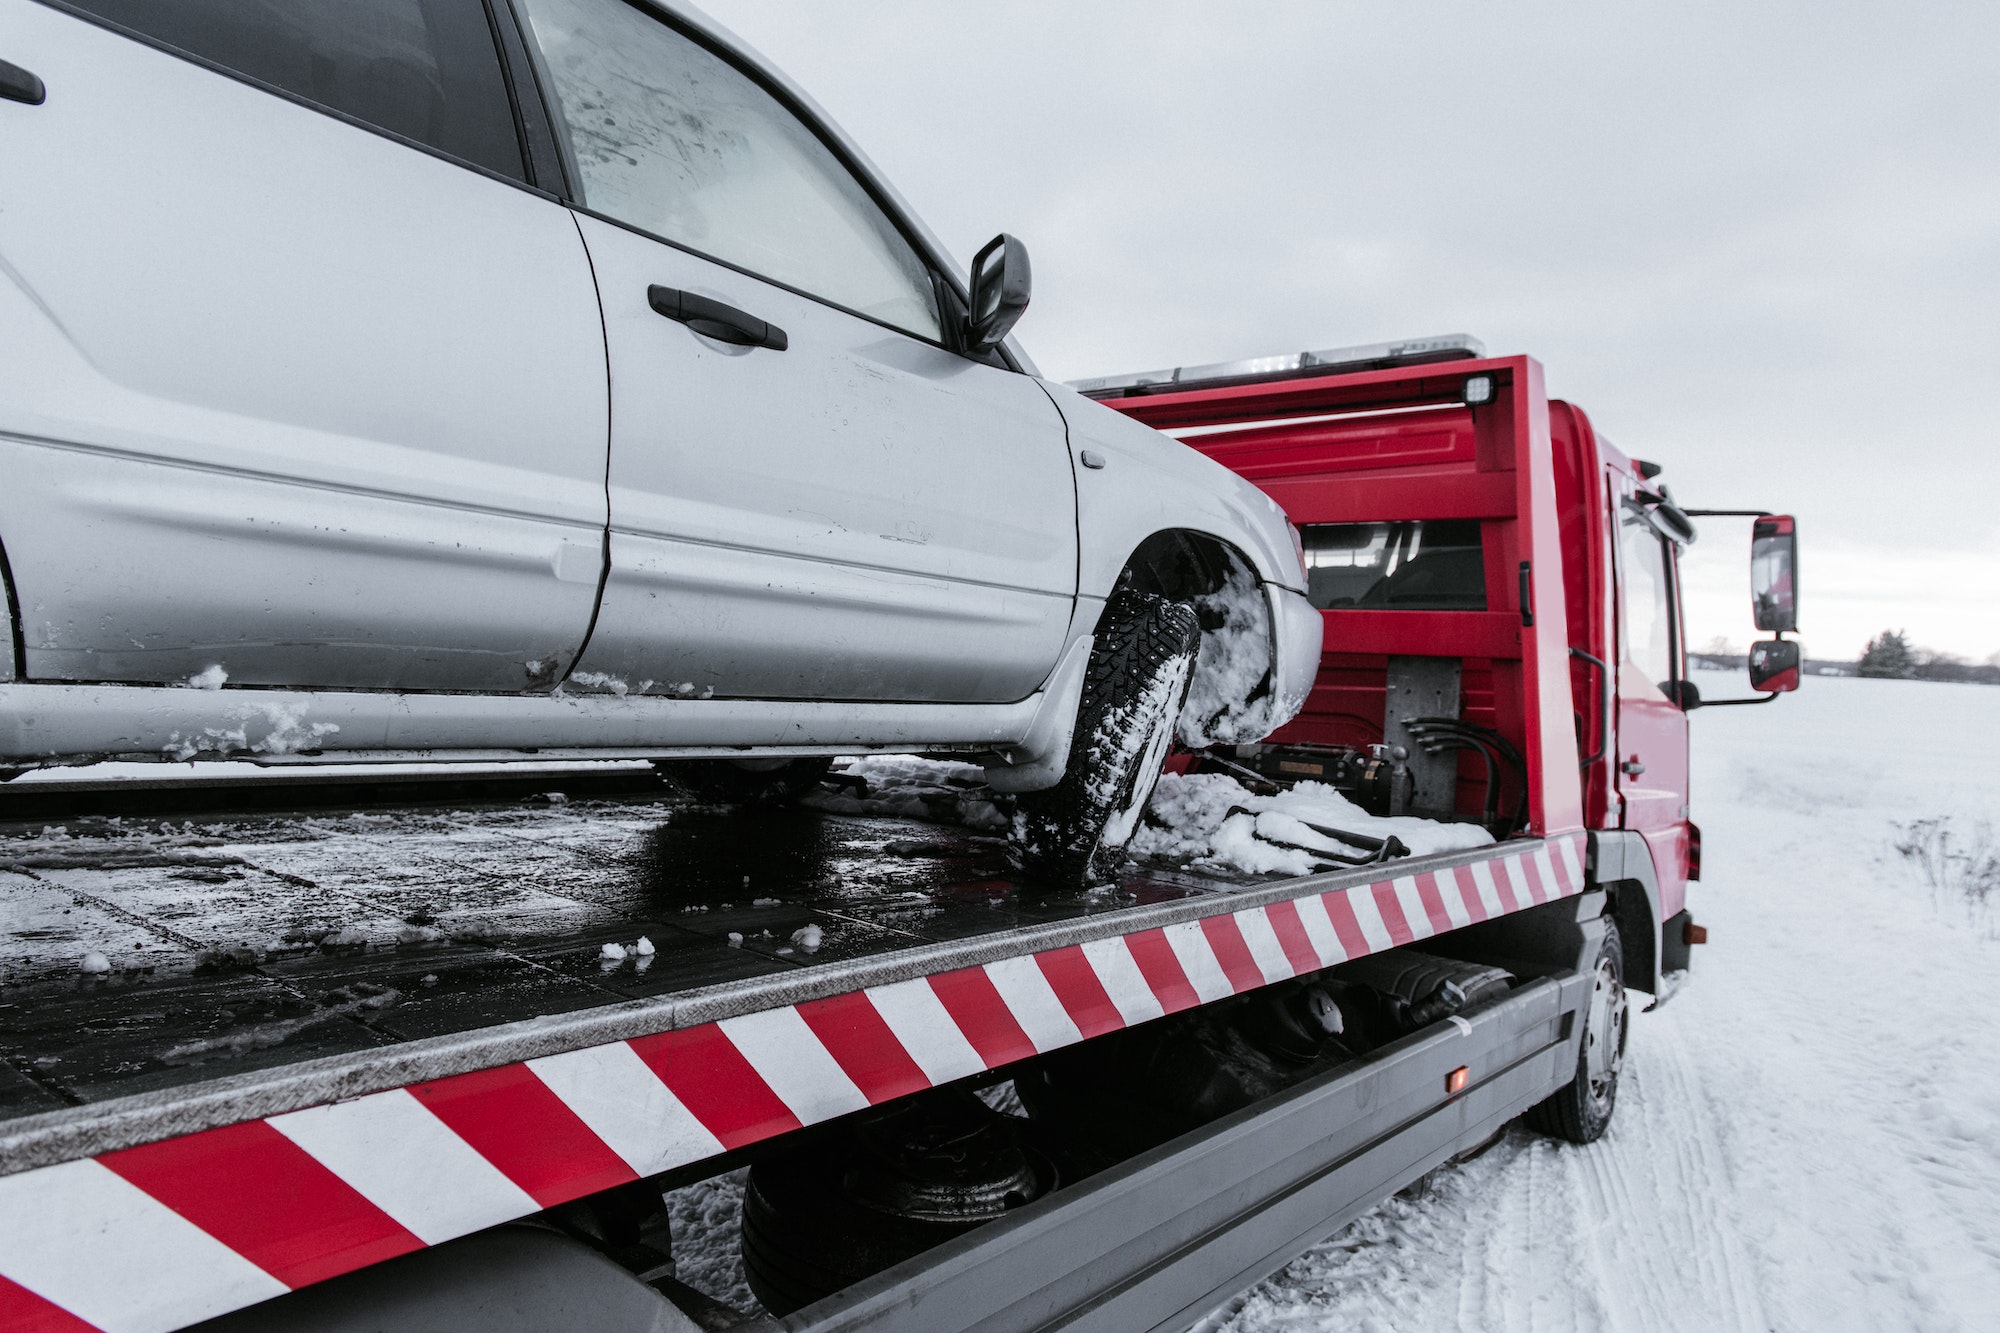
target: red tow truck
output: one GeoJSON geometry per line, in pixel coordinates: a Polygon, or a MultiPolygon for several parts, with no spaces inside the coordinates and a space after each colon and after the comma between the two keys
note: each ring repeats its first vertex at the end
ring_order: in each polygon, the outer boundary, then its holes
{"type": "MultiPolygon", "coordinates": [[[[1270,741],[1181,759],[1260,791],[1322,781],[1370,812],[1485,825],[1493,841],[1464,851],[1399,856],[1392,839],[1312,874],[1274,877],[1139,862],[1091,893],[1050,892],[1012,874],[1003,843],[952,817],[1006,803],[946,775],[915,794],[939,824],[842,810],[728,810],[670,800],[647,765],[528,767],[476,778],[276,772],[258,784],[52,780],[0,790],[0,1330],[383,1329],[1137,1330],[1186,1328],[1377,1201],[1523,1116],[1557,1136],[1588,1143],[1610,1120],[1626,1034],[1625,986],[1665,997],[1700,937],[1685,900],[1701,856],[1689,809],[1686,712],[1701,702],[1685,674],[1677,554],[1695,530],[1651,466],[1612,449],[1576,407],[1546,399],[1540,365],[1451,338],[1089,382],[1078,389],[1197,446],[1259,484],[1291,514],[1326,627],[1324,666],[1304,712],[1270,741]],[[742,1253],[762,1310],[737,1310],[678,1281],[668,1193],[745,1168],[742,1253]]],[[[1788,517],[1753,514],[1758,626],[1794,630],[1795,532],[1788,517]]],[[[1797,685],[1798,645],[1779,636],[1756,647],[1751,682],[1769,697],[1797,685]]],[[[857,767],[839,795],[868,795],[857,767]]]]}

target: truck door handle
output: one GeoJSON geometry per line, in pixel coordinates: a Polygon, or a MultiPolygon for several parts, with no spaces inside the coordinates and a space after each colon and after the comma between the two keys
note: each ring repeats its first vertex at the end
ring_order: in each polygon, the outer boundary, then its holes
{"type": "Polygon", "coordinates": [[[0,60],[0,97],[30,105],[40,105],[45,101],[46,89],[42,80],[28,71],[7,61],[0,60]]]}
{"type": "Polygon", "coordinates": [[[783,352],[789,345],[784,330],[735,307],[694,293],[659,285],[648,287],[648,302],[659,315],[685,324],[697,333],[732,345],[767,348],[783,352]]]}
{"type": "Polygon", "coordinates": [[[1629,777],[1638,777],[1646,771],[1646,765],[1636,757],[1623,761],[1619,766],[1621,771],[1629,777]]]}

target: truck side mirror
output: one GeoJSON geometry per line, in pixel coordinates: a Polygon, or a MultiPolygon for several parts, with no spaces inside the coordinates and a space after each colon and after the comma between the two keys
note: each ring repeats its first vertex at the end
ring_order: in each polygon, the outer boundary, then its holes
{"type": "Polygon", "coordinates": [[[1770,640],[1752,643],[1748,658],[1748,668],[1751,687],[1757,691],[1768,694],[1796,691],[1800,684],[1801,658],[1800,644],[1796,641],[1784,640],[1770,640]]]}
{"type": "MultiPolygon", "coordinates": [[[[1751,581],[1755,627],[1761,631],[1780,633],[1796,631],[1797,550],[1795,520],[1790,516],[1767,515],[1757,519],[1752,530],[1751,581]]],[[[1768,642],[1761,647],[1778,646],[1768,642]]]]}
{"type": "Polygon", "coordinates": [[[985,352],[1004,340],[1029,304],[1032,284],[1029,258],[1024,244],[1004,232],[991,241],[975,256],[972,266],[966,341],[971,352],[985,352]]]}

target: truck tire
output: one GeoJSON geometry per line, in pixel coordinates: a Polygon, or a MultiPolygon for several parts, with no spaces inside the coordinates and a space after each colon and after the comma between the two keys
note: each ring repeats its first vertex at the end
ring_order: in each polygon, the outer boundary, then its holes
{"type": "Polygon", "coordinates": [[[1030,876],[1068,887],[1102,881],[1116,868],[1158,780],[1188,691],[1202,636],[1194,607],[1151,594],[1122,590],[1114,594],[1100,620],[1087,671],[1065,774],[1055,787],[1019,796],[1012,835],[1021,869],[1030,876]]]}
{"type": "Polygon", "coordinates": [[[1546,1135],[1579,1144],[1592,1143],[1602,1136],[1612,1119],[1625,1050],[1629,1015],[1622,977],[1622,944],[1615,924],[1606,918],[1604,936],[1593,970],[1592,992],[1584,1011],[1584,1028],[1575,1079],[1526,1113],[1527,1124],[1546,1135]]]}
{"type": "Polygon", "coordinates": [[[654,766],[664,779],[702,804],[746,804],[771,806],[791,804],[813,790],[829,770],[833,761],[829,758],[658,761],[654,766]]]}

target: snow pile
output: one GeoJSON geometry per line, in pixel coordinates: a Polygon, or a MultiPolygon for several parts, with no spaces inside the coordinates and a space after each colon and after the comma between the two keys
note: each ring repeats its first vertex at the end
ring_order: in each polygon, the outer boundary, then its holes
{"type": "Polygon", "coordinates": [[[1351,857],[1362,853],[1305,826],[1313,823],[1375,838],[1398,837],[1414,856],[1490,845],[1493,836],[1478,824],[1444,823],[1412,816],[1378,817],[1368,814],[1327,784],[1303,782],[1274,796],[1258,796],[1225,774],[1163,775],[1153,795],[1147,816],[1127,849],[1132,857],[1247,873],[1306,874],[1324,863],[1310,851],[1276,845],[1275,840],[1351,857]],[[1252,813],[1228,814],[1236,806],[1252,813]]]}
{"type": "Polygon", "coordinates": [[[1246,569],[1233,568],[1222,590],[1194,599],[1204,627],[1194,681],[1178,722],[1181,744],[1195,750],[1215,744],[1251,743],[1261,739],[1294,714],[1304,700],[1280,701],[1268,693],[1256,693],[1270,675],[1272,639],[1269,606],[1263,590],[1246,569]]]}
{"type": "Polygon", "coordinates": [[[669,1212],[677,1279],[710,1297],[747,1314],[761,1313],[761,1306],[748,1286],[740,1251],[741,1206],[749,1168],[745,1168],[667,1192],[663,1197],[669,1212]]]}
{"type": "Polygon", "coordinates": [[[835,773],[865,781],[865,790],[822,788],[804,797],[803,805],[830,813],[898,818],[934,823],[957,824],[980,831],[1005,832],[1009,819],[995,805],[982,768],[973,764],[928,760],[906,755],[873,755],[836,761],[835,773]]]}

